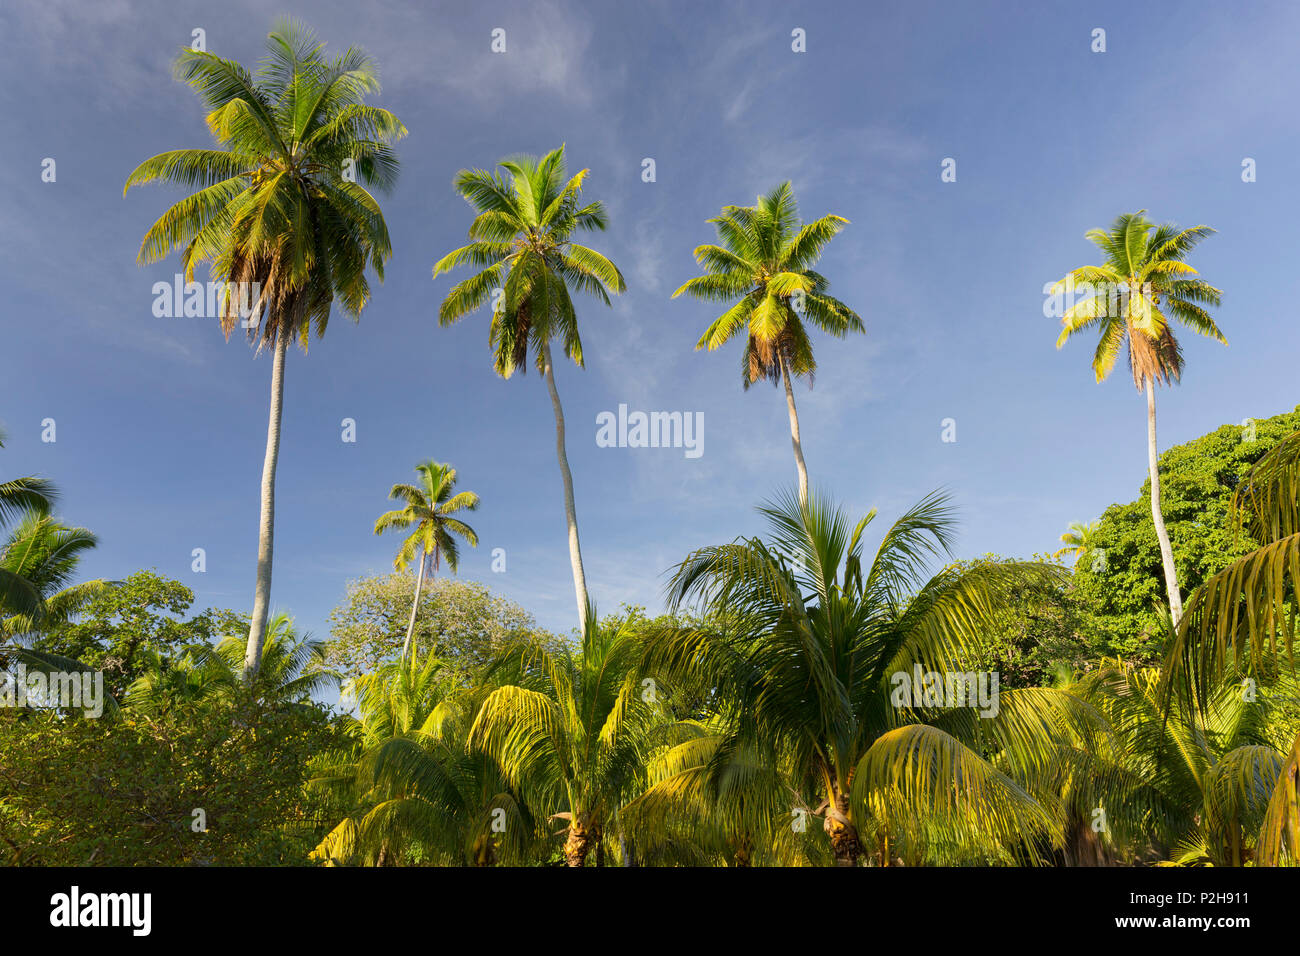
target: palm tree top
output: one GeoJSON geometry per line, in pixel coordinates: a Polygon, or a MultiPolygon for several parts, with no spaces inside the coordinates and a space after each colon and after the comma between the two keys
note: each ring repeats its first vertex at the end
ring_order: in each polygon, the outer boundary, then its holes
{"type": "MultiPolygon", "coordinates": [[[[380,279],[391,248],[382,212],[367,186],[385,192],[395,181],[399,164],[391,144],[407,132],[391,112],[364,104],[364,97],[380,90],[375,64],[365,52],[352,46],[331,59],[310,28],[288,19],[277,22],[267,39],[267,52],[255,75],[234,60],[187,48],[176,58],[176,75],[197,92],[207,110],[207,124],[218,149],[174,149],[145,160],[128,177],[123,189],[161,180],[199,190],[171,207],[146,233],[137,256],[142,265],[157,262],[179,249],[187,281],[199,262],[208,262],[215,280],[261,285],[260,297],[249,317],[250,336],[260,328],[263,342],[283,333],[297,335],[305,347],[311,325],[322,335],[335,298],[352,317],[358,315],[371,294],[364,273],[370,267],[380,279]]],[[[240,315],[228,297],[219,316],[228,337],[240,315]]]]}
{"type": "Polygon", "coordinates": [[[1092,365],[1098,383],[1110,375],[1121,347],[1127,346],[1134,384],[1140,391],[1149,379],[1155,383],[1177,381],[1182,371],[1182,352],[1172,329],[1172,321],[1226,345],[1226,339],[1204,307],[1220,305],[1222,292],[1199,277],[1198,271],[1184,261],[1188,253],[1215,230],[1202,224],[1184,230],[1172,223],[1154,225],[1141,211],[1119,215],[1108,229],[1091,229],[1084,235],[1105,253],[1102,265],[1076,268],[1052,287],[1054,296],[1084,286],[1087,292],[1065,312],[1056,346],[1060,349],[1073,334],[1095,327],[1101,332],[1092,365]]]}
{"type": "Polygon", "coordinates": [[[444,557],[453,572],[458,568],[459,550],[454,535],[461,537],[472,546],[477,546],[477,535],[470,526],[452,515],[463,510],[477,510],[480,498],[472,492],[454,493],[457,477],[456,468],[429,460],[416,465],[417,484],[399,483],[392,486],[389,497],[405,504],[403,508],[386,512],[377,519],[373,532],[378,535],[390,530],[414,529],[405,539],[394,561],[396,570],[403,570],[418,556],[428,556],[436,570],[444,557]]]}
{"type": "Polygon", "coordinates": [[[754,206],[725,205],[720,215],[709,220],[717,231],[719,243],[698,246],[693,253],[705,274],[690,279],[673,293],[673,298],[683,294],[707,301],[735,303],[711,324],[695,347],[712,351],[743,332],[748,335],[743,368],[744,387],[764,378],[776,383],[781,380],[778,356],[783,356],[793,374],[811,377],[816,368],[803,319],[837,337],[866,330],[860,317],[844,303],[828,294],[829,282],[813,268],[825,247],[850,220],[833,214],[802,224],[789,180],[757,198],[754,206]]]}
{"type": "Polygon", "coordinates": [[[585,168],[567,180],[563,145],[541,157],[519,154],[500,161],[500,172],[465,168],[456,175],[453,186],[477,213],[469,228],[470,243],[442,257],[433,267],[434,278],[463,264],[482,270],[452,287],[439,309],[439,323],[448,326],[491,300],[493,315],[490,337],[498,373],[505,377],[526,367],[530,346],[540,369],[544,345],[557,335],[563,339],[566,354],[581,367],[583,355],[570,289],[576,289],[610,305],[610,294],[627,290],[622,273],[605,256],[572,240],[576,232],[605,230],[608,218],[602,202],[581,202],[581,189],[589,171],[585,168]]]}

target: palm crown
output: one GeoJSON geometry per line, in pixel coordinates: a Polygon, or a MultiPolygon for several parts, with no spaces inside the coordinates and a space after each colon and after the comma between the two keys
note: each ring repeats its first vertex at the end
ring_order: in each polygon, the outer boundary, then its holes
{"type": "Polygon", "coordinates": [[[574,232],[604,229],[608,220],[601,202],[582,203],[580,197],[587,169],[566,180],[563,145],[542,157],[516,156],[499,163],[504,174],[479,169],[463,170],[455,178],[455,188],[477,212],[469,230],[470,243],[442,257],[432,269],[435,277],[463,264],[482,269],[453,287],[439,309],[440,325],[452,324],[493,298],[490,340],[496,371],[505,378],[526,367],[529,350],[533,351],[538,369],[543,368],[543,350],[553,336],[562,337],[565,353],[580,367],[584,361],[571,288],[610,304],[609,292],[625,292],[625,281],[616,266],[601,253],[572,241],[574,232]]]}
{"type": "Polygon", "coordinates": [[[1078,267],[1052,287],[1052,295],[1083,287],[1083,297],[1063,314],[1058,349],[1074,334],[1092,328],[1099,328],[1100,337],[1091,363],[1098,382],[1109,376],[1121,348],[1127,345],[1134,385],[1141,391],[1147,381],[1178,381],[1182,368],[1181,349],[1172,331],[1171,318],[1198,333],[1228,343],[1203,305],[1219,306],[1221,291],[1198,277],[1195,269],[1184,261],[1187,254],[1214,229],[1202,225],[1183,230],[1170,223],[1157,226],[1146,220],[1145,210],[1117,217],[1109,230],[1093,229],[1085,235],[1106,254],[1103,265],[1078,267]]]}
{"type": "Polygon", "coordinates": [[[1076,563],[1087,557],[1098,548],[1098,538],[1100,530],[1100,522],[1095,521],[1087,522],[1074,521],[1069,524],[1065,533],[1061,534],[1059,539],[1064,546],[1053,553],[1052,558],[1067,556],[1075,556],[1076,563]]]}
{"type": "MultiPolygon", "coordinates": [[[[262,342],[297,334],[305,347],[310,328],[323,335],[334,298],[352,315],[358,314],[371,295],[365,272],[371,266],[380,278],[391,250],[384,217],[365,184],[385,191],[395,180],[398,164],[390,144],[405,134],[405,128],[390,112],[363,104],[364,96],[379,89],[373,61],[354,47],[328,60],[313,33],[298,24],[282,20],[268,36],[268,51],[255,78],[236,61],[189,49],[177,58],[177,75],[197,91],[208,110],[207,124],[219,148],[171,150],[148,159],[129,175],[124,189],[156,180],[201,189],[169,208],[144,236],[139,253],[141,263],[157,262],[179,248],[187,281],[198,263],[208,261],[215,279],[260,286],[259,299],[245,304],[250,337],[260,330],[262,342]]],[[[219,316],[228,336],[240,314],[228,288],[219,316]]]]}
{"type": "MultiPolygon", "coordinates": [[[[57,495],[53,485],[47,480],[32,475],[0,481],[0,527],[15,518],[23,518],[30,514],[43,515],[48,513],[57,495]]],[[[20,573],[0,564],[0,612],[29,615],[36,614],[40,610],[41,596],[35,584],[20,573]]],[[[4,448],[5,434],[0,429],[0,448],[4,448]]]]}
{"type": "Polygon", "coordinates": [[[844,303],[829,295],[827,279],[812,269],[826,246],[849,220],[830,214],[802,225],[790,183],[785,181],[751,207],[727,206],[713,222],[721,243],[697,246],[695,257],[706,273],[689,280],[673,293],[674,298],[684,293],[706,301],[737,302],[710,325],[695,347],[714,350],[744,331],[747,336],[742,368],[744,388],[764,378],[776,383],[780,380],[782,360],[792,375],[812,376],[816,366],[804,319],[838,337],[865,330],[861,318],[844,303]]]}
{"type": "Polygon", "coordinates": [[[454,493],[458,473],[451,466],[427,460],[416,467],[419,477],[417,485],[401,483],[392,486],[390,498],[405,502],[405,508],[386,512],[377,519],[374,529],[376,535],[385,531],[411,529],[394,560],[395,570],[405,570],[418,555],[424,560],[429,560],[435,572],[444,558],[453,573],[458,567],[459,553],[457,536],[476,547],[478,539],[475,531],[467,524],[452,515],[463,510],[476,510],[479,503],[479,497],[471,492],[454,493]]]}

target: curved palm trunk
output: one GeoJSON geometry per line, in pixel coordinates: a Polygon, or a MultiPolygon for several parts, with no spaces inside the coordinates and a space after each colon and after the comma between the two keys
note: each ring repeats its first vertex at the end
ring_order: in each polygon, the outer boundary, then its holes
{"type": "Polygon", "coordinates": [[[791,437],[797,467],[799,486],[799,496],[801,502],[806,502],[808,494],[808,479],[806,466],[802,450],[798,417],[791,381],[785,356],[778,352],[778,358],[784,386],[790,423],[791,437]]]}
{"type": "Polygon", "coordinates": [[[289,337],[282,332],[277,335],[274,353],[268,431],[261,486],[261,502],[257,572],[254,601],[245,658],[244,679],[251,682],[260,667],[269,611],[272,573],[275,493],[275,482],[279,451],[284,383],[284,367],[289,337]]]}
{"type": "Polygon", "coordinates": [[[417,577],[413,604],[403,649],[402,654],[402,660],[405,660],[412,643],[413,633],[416,621],[428,560],[428,550],[422,549],[419,569],[417,577]]]}
{"type": "Polygon", "coordinates": [[[1173,623],[1176,628],[1182,617],[1182,605],[1171,546],[1161,510],[1161,497],[1158,468],[1155,401],[1152,379],[1148,378],[1146,382],[1149,475],[1151,483],[1151,507],[1154,526],[1159,543],[1164,574],[1173,623]]]}
{"type": "Polygon", "coordinates": [[[585,632],[588,606],[588,596],[578,534],[572,477],[567,458],[565,438],[565,422],[563,410],[555,384],[549,342],[543,342],[542,349],[544,367],[543,372],[552,403],[556,424],[556,443],[557,455],[563,480],[569,549],[579,616],[580,631],[585,632]]]}

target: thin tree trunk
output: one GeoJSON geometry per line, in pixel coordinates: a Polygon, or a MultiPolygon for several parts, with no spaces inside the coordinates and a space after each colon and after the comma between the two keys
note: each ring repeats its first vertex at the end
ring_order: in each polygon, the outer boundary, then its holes
{"type": "Polygon", "coordinates": [[[255,595],[245,658],[244,679],[251,682],[260,667],[270,603],[272,573],[275,495],[275,482],[279,451],[284,383],[284,367],[289,337],[282,332],[277,335],[274,353],[267,441],[262,477],[257,570],[255,595]]]}
{"type": "Polygon", "coordinates": [[[1146,384],[1149,474],[1151,483],[1151,507],[1154,526],[1159,543],[1164,574],[1173,624],[1177,627],[1183,612],[1172,549],[1161,510],[1161,497],[1158,467],[1155,400],[1152,380],[1148,377],[1146,384]]]}
{"type": "Polygon", "coordinates": [[[542,346],[545,379],[552,403],[556,424],[556,450],[563,481],[570,557],[581,631],[585,632],[587,620],[588,595],[580,547],[574,497],[572,476],[567,457],[565,438],[565,422],[563,410],[555,384],[549,342],[544,342],[542,346]]]}
{"type": "Polygon", "coordinates": [[[401,659],[404,661],[411,646],[413,633],[416,621],[428,559],[427,550],[422,549],[419,570],[417,576],[414,599],[401,659]]]}
{"type": "Polygon", "coordinates": [[[798,417],[792,385],[787,363],[784,355],[778,352],[778,361],[780,366],[786,397],[791,433],[791,437],[798,473],[800,502],[806,502],[808,495],[808,479],[806,466],[802,450],[798,417]]]}

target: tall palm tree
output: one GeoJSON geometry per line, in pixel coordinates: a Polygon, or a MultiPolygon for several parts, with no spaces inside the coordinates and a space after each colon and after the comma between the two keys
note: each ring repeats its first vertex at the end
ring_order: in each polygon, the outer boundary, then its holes
{"type": "Polygon", "coordinates": [[[875,512],[852,525],[845,513],[812,495],[806,501],[789,494],[762,508],[769,535],[700,549],[679,564],[668,587],[672,608],[696,598],[727,626],[668,630],[655,637],[641,665],[646,674],[662,673],[709,688],[736,747],[778,755],[789,768],[794,793],[816,793],[835,861],[854,866],[872,844],[882,864],[899,857],[924,859],[927,846],[996,846],[1000,852],[1033,860],[1035,837],[1059,841],[1052,819],[1012,775],[1046,759],[1077,718],[1081,702],[1064,692],[1043,689],[998,690],[996,713],[936,704],[919,692],[902,699],[896,691],[917,672],[948,674],[971,671],[983,648],[983,632],[1007,587],[1027,579],[1052,579],[1058,572],[1049,566],[1020,563],[945,568],[927,578],[927,562],[947,552],[954,519],[942,496],[928,495],[889,528],[870,563],[864,560],[862,536],[875,512]],[[996,766],[984,756],[998,753],[996,766]]]}
{"type": "Polygon", "coordinates": [[[367,186],[386,191],[395,180],[399,164],[390,145],[407,131],[392,113],[364,104],[365,96],[380,90],[374,64],[364,52],[353,47],[330,59],[311,31],[291,21],[280,21],[269,34],[266,55],[255,77],[237,62],[204,51],[184,50],[177,60],[177,74],[201,96],[217,149],[175,149],[148,159],[129,175],[124,190],[156,180],[200,189],[171,207],[146,233],[139,252],[140,264],[155,263],[179,249],[187,282],[200,262],[209,262],[212,280],[228,283],[218,316],[227,339],[241,316],[250,338],[274,349],[267,441],[262,473],[257,573],[245,668],[245,678],[251,680],[260,663],[270,605],[276,474],[279,452],[286,352],[293,338],[306,350],[312,330],[322,337],[336,299],[350,317],[357,318],[370,297],[367,267],[382,280],[384,264],[392,249],[381,209],[367,186]]]}
{"type": "Polygon", "coordinates": [[[581,368],[585,362],[571,290],[586,293],[610,306],[609,294],[625,292],[625,280],[615,265],[599,252],[572,241],[574,232],[606,229],[607,215],[601,202],[581,203],[580,196],[586,168],[567,180],[563,145],[542,157],[518,156],[499,162],[502,174],[479,169],[462,169],[454,179],[455,188],[477,213],[469,229],[470,243],[444,256],[433,267],[434,278],[462,264],[482,270],[454,285],[440,306],[439,324],[452,324],[490,300],[493,311],[488,339],[497,373],[506,379],[516,371],[526,372],[530,356],[546,382],[556,422],[556,449],[563,481],[569,550],[581,629],[585,629],[589,602],[579,540],[572,476],[567,458],[564,414],[555,383],[550,340],[560,337],[566,355],[581,368]]]}
{"type": "Polygon", "coordinates": [[[743,332],[747,335],[742,367],[742,383],[745,389],[761,379],[784,384],[801,500],[807,497],[808,481],[791,378],[802,375],[812,380],[816,366],[805,320],[836,337],[866,330],[860,317],[844,303],[829,295],[827,278],[812,270],[826,245],[849,221],[832,214],[802,225],[790,183],[785,181],[751,207],[725,206],[720,216],[713,219],[720,243],[697,246],[694,255],[706,274],[688,280],[672,294],[674,298],[684,293],[705,301],[736,302],[709,326],[695,347],[714,350],[743,332]]]}
{"type": "Polygon", "coordinates": [[[1053,553],[1052,557],[1073,556],[1076,564],[1093,554],[1098,548],[1097,541],[1100,525],[1098,521],[1086,522],[1073,521],[1069,524],[1066,532],[1059,537],[1064,546],[1053,553]]]}
{"type": "Polygon", "coordinates": [[[1228,344],[1204,306],[1219,306],[1222,292],[1198,277],[1197,271],[1183,260],[1190,251],[1215,230],[1203,225],[1181,230],[1171,222],[1158,226],[1145,219],[1145,210],[1118,216],[1109,230],[1092,229],[1085,236],[1101,249],[1105,258],[1103,265],[1078,267],[1053,286],[1053,295],[1080,288],[1084,291],[1062,317],[1062,330],[1056,343],[1059,350],[1073,334],[1095,328],[1101,332],[1091,365],[1098,383],[1110,374],[1121,348],[1126,347],[1133,381],[1138,391],[1145,391],[1147,406],[1147,437],[1152,516],[1159,544],[1171,615],[1176,627],[1183,614],[1176,568],[1160,502],[1154,385],[1179,381],[1184,360],[1172,326],[1173,320],[1197,333],[1228,344]]]}
{"type": "Polygon", "coordinates": [[[479,541],[472,527],[451,516],[460,511],[478,509],[479,497],[471,492],[453,493],[457,478],[456,469],[430,460],[415,466],[419,479],[417,485],[399,483],[392,487],[389,498],[406,502],[404,508],[386,512],[377,519],[373,532],[378,535],[388,530],[412,529],[405,539],[394,561],[395,570],[404,571],[418,553],[419,565],[412,608],[402,654],[403,661],[411,645],[427,567],[431,566],[435,575],[444,557],[453,574],[458,569],[459,551],[455,537],[459,536],[475,547],[479,541]]]}
{"type": "MultiPolygon", "coordinates": [[[[0,481],[0,528],[16,518],[20,519],[30,514],[47,515],[58,497],[52,482],[32,475],[0,481]]],[[[16,571],[0,566],[0,608],[9,614],[33,615],[39,611],[42,596],[33,583],[16,571]]],[[[4,448],[5,432],[0,428],[0,448],[4,448]]]]}
{"type": "Polygon", "coordinates": [[[638,678],[639,634],[627,618],[616,627],[598,621],[593,607],[585,614],[586,626],[578,654],[565,647],[555,651],[539,643],[523,642],[507,651],[488,674],[500,684],[485,697],[471,730],[471,742],[498,762],[511,785],[535,811],[568,822],[563,850],[568,867],[582,867],[593,849],[602,860],[604,840],[619,808],[630,795],[643,764],[646,729],[658,719],[654,709],[642,699],[638,678]]]}

